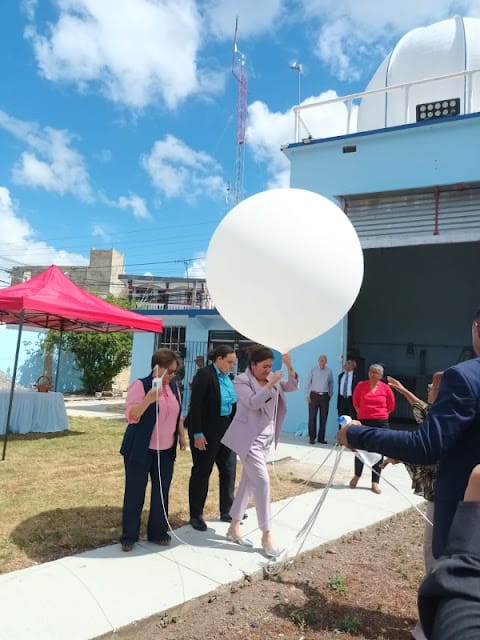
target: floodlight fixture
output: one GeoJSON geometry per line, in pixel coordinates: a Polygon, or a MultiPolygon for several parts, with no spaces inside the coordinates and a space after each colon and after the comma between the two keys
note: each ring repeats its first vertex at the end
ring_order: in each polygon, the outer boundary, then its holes
{"type": "Polygon", "coordinates": [[[423,103],[416,106],[416,121],[420,122],[432,119],[442,118],[459,115],[460,113],[460,98],[451,98],[449,99],[445,99],[423,103]]]}

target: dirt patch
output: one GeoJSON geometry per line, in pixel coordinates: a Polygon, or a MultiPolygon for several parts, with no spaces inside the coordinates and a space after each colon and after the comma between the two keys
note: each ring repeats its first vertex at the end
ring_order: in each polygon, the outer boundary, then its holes
{"type": "Polygon", "coordinates": [[[229,639],[338,640],[339,635],[345,640],[408,640],[416,619],[416,593],[423,574],[422,544],[424,523],[414,509],[308,552],[288,565],[276,576],[256,574],[170,611],[104,636],[103,640],[172,640],[229,639]]]}

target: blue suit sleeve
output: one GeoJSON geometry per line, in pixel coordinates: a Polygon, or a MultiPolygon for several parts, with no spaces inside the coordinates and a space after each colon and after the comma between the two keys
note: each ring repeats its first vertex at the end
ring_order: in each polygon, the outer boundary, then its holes
{"type": "Polygon", "coordinates": [[[411,432],[355,426],[350,427],[347,433],[348,442],[351,447],[379,453],[411,464],[433,464],[461,438],[462,434],[471,426],[476,419],[478,411],[478,393],[473,390],[469,380],[465,376],[460,368],[452,367],[444,373],[437,400],[431,407],[426,418],[417,430],[411,432]]]}

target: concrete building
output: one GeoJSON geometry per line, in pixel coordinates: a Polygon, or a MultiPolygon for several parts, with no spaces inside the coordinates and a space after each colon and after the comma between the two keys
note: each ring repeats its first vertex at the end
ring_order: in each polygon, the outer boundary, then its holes
{"type": "Polygon", "coordinates": [[[183,277],[158,277],[154,276],[121,274],[119,278],[124,285],[128,293],[128,297],[135,302],[136,308],[154,311],[189,309],[213,309],[213,304],[206,288],[206,279],[183,277]]]}
{"type": "MultiPolygon", "coordinates": [[[[289,410],[285,429],[292,431],[306,430],[307,410],[303,386],[306,374],[320,354],[326,354],[335,380],[347,355],[355,358],[364,374],[372,362],[383,362],[386,373],[402,379],[419,397],[426,397],[426,386],[433,372],[472,356],[469,331],[471,315],[480,303],[480,186],[476,140],[480,138],[480,19],[454,18],[407,33],[378,68],[364,93],[295,108],[295,139],[282,147],[291,164],[291,186],[317,192],[337,203],[349,217],[358,234],[364,251],[365,273],[361,291],[348,316],[322,336],[293,350],[292,357],[301,379],[302,391],[288,396],[289,410]],[[326,119],[336,101],[344,106],[345,121],[333,137],[322,138],[315,132],[313,110],[326,110],[326,119]]],[[[182,327],[185,342],[209,344],[216,331],[234,331],[213,311],[187,311],[180,317],[165,311],[161,313],[168,334],[170,327],[182,327]]],[[[132,376],[143,375],[153,347],[153,336],[135,336],[132,376]]],[[[332,441],[337,431],[335,397],[332,399],[326,437],[332,441]]],[[[410,414],[408,407],[399,397],[394,417],[403,422],[410,414]]],[[[322,252],[322,238],[318,239],[318,250],[322,252]]]]}
{"type": "MultiPolygon", "coordinates": [[[[106,250],[91,249],[89,264],[85,266],[74,265],[70,266],[60,266],[61,270],[76,284],[100,297],[111,295],[119,298],[127,295],[126,285],[123,281],[119,280],[119,276],[124,273],[124,255],[113,248],[106,250]]],[[[49,265],[26,265],[13,267],[11,281],[12,285],[25,281],[45,270],[49,265]]]]}
{"type": "MultiPolygon", "coordinates": [[[[283,147],[291,165],[291,186],[319,192],[338,203],[356,228],[364,251],[365,273],[361,292],[346,319],[312,346],[318,352],[346,355],[347,350],[365,366],[373,362],[383,362],[387,373],[400,378],[420,397],[426,397],[426,386],[432,374],[472,355],[469,327],[474,310],[480,303],[478,276],[480,272],[480,184],[476,141],[480,133],[480,19],[456,17],[406,34],[376,71],[365,93],[340,99],[346,105],[345,134],[319,140],[309,125],[310,109],[326,108],[322,103],[297,108],[296,141],[283,147]]],[[[331,438],[337,427],[330,421],[328,432],[331,438]]],[[[397,415],[405,415],[404,407],[399,400],[397,415]]]]}

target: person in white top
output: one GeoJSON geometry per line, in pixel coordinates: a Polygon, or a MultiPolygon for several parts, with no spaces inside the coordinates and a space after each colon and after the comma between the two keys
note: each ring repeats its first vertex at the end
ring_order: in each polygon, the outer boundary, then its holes
{"type": "Polygon", "coordinates": [[[309,416],[308,427],[310,444],[314,444],[317,439],[317,414],[319,414],[318,442],[326,445],[325,434],[330,399],[333,394],[333,377],[331,369],[326,366],[327,360],[327,355],[320,355],[318,359],[318,365],[311,368],[306,379],[305,390],[306,398],[309,408],[309,416]]]}

